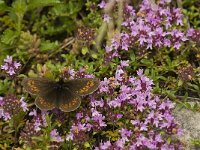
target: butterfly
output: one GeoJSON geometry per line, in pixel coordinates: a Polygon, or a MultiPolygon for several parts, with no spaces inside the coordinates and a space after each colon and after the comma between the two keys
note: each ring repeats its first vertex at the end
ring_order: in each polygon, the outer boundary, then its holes
{"type": "Polygon", "coordinates": [[[29,93],[35,95],[37,95],[35,102],[36,106],[42,110],[51,110],[54,108],[58,108],[64,112],[68,112],[73,111],[79,107],[81,103],[81,96],[87,95],[92,93],[96,90],[98,89],[100,83],[98,79],[94,78],[86,78],[76,79],[64,81],[62,80],[57,82],[44,78],[27,78],[22,81],[22,84],[25,90],[29,93]]]}

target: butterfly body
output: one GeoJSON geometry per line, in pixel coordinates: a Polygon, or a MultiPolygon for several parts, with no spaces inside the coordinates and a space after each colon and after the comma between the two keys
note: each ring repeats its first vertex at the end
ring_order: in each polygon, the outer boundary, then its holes
{"type": "Polygon", "coordinates": [[[87,95],[93,92],[97,89],[99,85],[99,81],[97,79],[87,78],[77,79],[65,81],[62,80],[57,82],[48,79],[42,78],[28,78],[23,80],[22,85],[24,86],[25,90],[31,94],[38,95],[35,101],[36,106],[43,110],[50,110],[54,108],[58,108],[65,112],[69,112],[74,110],[78,108],[80,106],[81,102],[81,96],[87,95]]]}

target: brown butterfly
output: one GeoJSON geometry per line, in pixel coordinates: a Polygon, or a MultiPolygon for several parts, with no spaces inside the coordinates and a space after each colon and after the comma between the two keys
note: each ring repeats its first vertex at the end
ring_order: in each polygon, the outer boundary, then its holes
{"type": "Polygon", "coordinates": [[[26,91],[30,93],[31,94],[38,95],[35,101],[36,106],[42,110],[50,110],[54,108],[58,108],[65,112],[68,112],[73,111],[79,107],[81,103],[81,96],[87,95],[92,93],[93,92],[98,88],[100,83],[98,79],[88,78],[76,79],[65,81],[65,82],[61,80],[61,81],[56,82],[45,78],[27,78],[23,80],[22,84],[26,91]]]}

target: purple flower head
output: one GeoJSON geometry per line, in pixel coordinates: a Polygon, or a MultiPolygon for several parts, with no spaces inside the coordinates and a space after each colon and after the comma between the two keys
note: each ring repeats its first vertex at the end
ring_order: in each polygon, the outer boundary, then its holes
{"type": "Polygon", "coordinates": [[[23,96],[20,100],[21,104],[21,106],[24,112],[28,111],[27,103],[24,101],[24,97],[23,96]]]}
{"type": "Polygon", "coordinates": [[[36,131],[40,131],[42,126],[42,122],[41,118],[37,117],[33,119],[34,121],[34,130],[36,131]]]}
{"type": "Polygon", "coordinates": [[[11,76],[14,76],[16,73],[20,68],[21,64],[18,62],[13,60],[12,56],[6,56],[8,57],[4,59],[4,63],[5,64],[1,65],[1,69],[5,71],[5,72],[11,76]]]}
{"type": "Polygon", "coordinates": [[[83,113],[79,112],[81,113],[77,113],[76,116],[76,117],[78,120],[82,118],[83,117],[83,113]]]}
{"type": "Polygon", "coordinates": [[[129,60],[125,60],[127,61],[120,61],[120,66],[123,68],[129,66],[129,60]]]}
{"type": "Polygon", "coordinates": [[[103,107],[104,106],[104,102],[102,98],[101,100],[91,100],[91,106],[94,107],[98,107],[96,106],[103,107]]]}
{"type": "Polygon", "coordinates": [[[34,143],[35,144],[32,139],[33,137],[37,137],[41,135],[41,131],[37,131],[35,130],[35,126],[33,122],[27,122],[25,125],[25,126],[20,133],[20,138],[24,143],[30,147],[33,147],[34,143]]]}
{"type": "Polygon", "coordinates": [[[119,66],[119,70],[118,68],[115,74],[115,79],[119,80],[117,81],[122,81],[123,79],[124,72],[123,69],[122,70],[119,66]]]}
{"type": "Polygon", "coordinates": [[[124,116],[121,114],[117,114],[116,117],[118,119],[120,119],[124,116]]]}
{"type": "Polygon", "coordinates": [[[54,141],[60,143],[58,142],[63,142],[64,141],[57,131],[57,129],[53,129],[50,133],[51,139],[54,141]]]}
{"type": "Polygon", "coordinates": [[[21,111],[24,110],[22,111],[27,111],[28,109],[26,104],[23,100],[23,98],[20,99],[20,100],[14,95],[8,95],[4,97],[1,97],[0,101],[0,105],[2,108],[0,111],[0,117],[3,118],[5,119],[3,120],[7,120],[12,119],[10,118],[17,114],[21,111]]]}
{"type": "Polygon", "coordinates": [[[106,5],[105,1],[103,0],[102,0],[100,4],[97,5],[101,8],[104,8],[106,5]]]}
{"type": "Polygon", "coordinates": [[[70,132],[66,137],[66,141],[73,140],[73,136],[74,137],[72,132],[70,132]]]}
{"type": "Polygon", "coordinates": [[[105,141],[107,142],[100,143],[100,149],[103,150],[108,150],[111,145],[111,142],[109,141],[105,141]]]}
{"type": "Polygon", "coordinates": [[[104,22],[110,23],[108,22],[112,19],[111,18],[108,14],[104,14],[104,19],[103,17],[104,22]]]}
{"type": "Polygon", "coordinates": [[[98,123],[99,126],[102,127],[106,126],[106,124],[103,120],[105,119],[105,116],[104,116],[97,111],[98,110],[93,109],[92,112],[92,120],[97,123],[98,123]]]}
{"type": "Polygon", "coordinates": [[[123,149],[126,141],[128,139],[126,138],[127,139],[123,138],[122,139],[118,139],[115,143],[118,148],[123,149]]]}
{"type": "Polygon", "coordinates": [[[139,81],[138,79],[135,83],[136,89],[134,90],[140,91],[144,93],[149,93],[152,89],[153,81],[143,75],[143,70],[141,69],[140,68],[137,72],[137,73],[139,77],[139,81]]]}
{"type": "Polygon", "coordinates": [[[4,102],[3,101],[3,97],[0,96],[0,106],[3,106],[4,102]]]}
{"type": "Polygon", "coordinates": [[[121,137],[124,138],[130,137],[133,133],[132,131],[125,128],[122,128],[122,129],[118,131],[121,133],[121,137]]]}
{"type": "Polygon", "coordinates": [[[191,28],[187,31],[187,37],[191,40],[196,43],[199,43],[200,41],[200,30],[199,29],[195,29],[191,28]]]}
{"type": "Polygon", "coordinates": [[[29,114],[29,116],[37,116],[37,112],[36,109],[33,109],[29,114]]]}

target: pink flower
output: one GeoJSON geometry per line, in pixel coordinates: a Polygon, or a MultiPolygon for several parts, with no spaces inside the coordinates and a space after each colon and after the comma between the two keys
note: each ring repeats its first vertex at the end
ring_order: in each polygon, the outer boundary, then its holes
{"type": "Polygon", "coordinates": [[[53,129],[50,133],[50,135],[53,141],[57,142],[60,143],[58,142],[63,142],[64,141],[57,131],[57,129],[53,129]]]}
{"type": "Polygon", "coordinates": [[[105,141],[107,142],[100,143],[100,149],[103,150],[108,150],[111,145],[110,141],[105,141]]]}
{"type": "Polygon", "coordinates": [[[1,65],[1,69],[3,70],[11,76],[14,76],[16,73],[20,68],[21,64],[19,62],[13,61],[13,60],[12,56],[7,56],[6,60],[5,58],[4,61],[4,65],[1,65]]]}
{"type": "Polygon", "coordinates": [[[101,8],[104,8],[106,5],[105,1],[103,0],[102,0],[100,4],[97,5],[101,8]]]}
{"type": "Polygon", "coordinates": [[[103,21],[104,19],[104,22],[110,23],[109,22],[111,18],[108,14],[104,14],[103,21]]]}
{"type": "Polygon", "coordinates": [[[24,103],[24,98],[23,96],[20,100],[21,104],[21,106],[24,112],[28,111],[27,103],[25,101],[24,103]]]}

